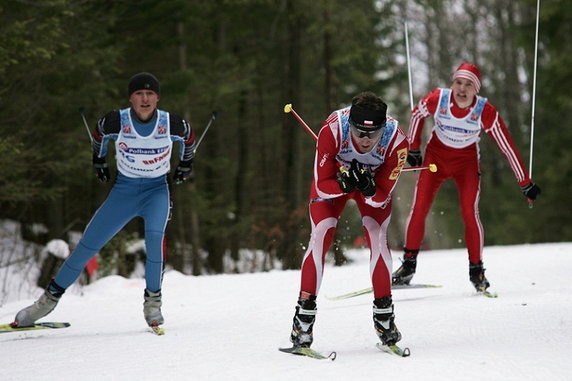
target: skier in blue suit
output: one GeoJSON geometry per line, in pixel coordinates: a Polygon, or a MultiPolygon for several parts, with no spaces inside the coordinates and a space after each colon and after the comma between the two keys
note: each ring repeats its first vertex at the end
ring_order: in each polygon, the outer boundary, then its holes
{"type": "Polygon", "coordinates": [[[11,326],[16,327],[30,326],[53,310],[67,288],[75,282],[91,258],[134,217],[143,217],[145,229],[146,260],[145,269],[146,288],[144,292],[144,316],[148,326],[157,326],[165,322],[161,312],[161,288],[165,247],[165,231],[170,218],[171,202],[169,173],[173,143],[178,141],[180,161],[173,175],[176,184],[186,181],[191,174],[195,142],[195,135],[189,124],[181,117],[156,108],[160,98],[160,87],[157,78],[151,74],[143,72],[135,75],[129,80],[128,91],[131,107],[108,113],[97,122],[92,141],[94,170],[99,180],[106,183],[110,180],[110,172],[105,159],[109,140],[115,140],[117,177],[108,197],[96,212],[85,229],[83,236],[75,249],[65,262],[40,298],[33,304],[18,312],[11,326]]]}

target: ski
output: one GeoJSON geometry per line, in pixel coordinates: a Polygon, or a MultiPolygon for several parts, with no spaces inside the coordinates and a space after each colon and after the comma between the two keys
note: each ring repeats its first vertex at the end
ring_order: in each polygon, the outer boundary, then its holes
{"type": "Polygon", "coordinates": [[[41,323],[36,323],[32,326],[20,327],[12,327],[12,323],[6,324],[0,324],[0,333],[17,332],[21,331],[25,331],[45,329],[53,329],[66,328],[70,326],[71,324],[67,322],[39,322],[41,323]]]}
{"type": "Polygon", "coordinates": [[[294,346],[289,348],[279,348],[279,351],[296,355],[299,355],[321,360],[326,359],[335,360],[337,355],[336,352],[332,352],[329,354],[327,356],[310,348],[304,347],[294,346]]]}
{"type": "Polygon", "coordinates": [[[477,293],[478,295],[482,295],[489,298],[496,298],[498,297],[498,293],[494,292],[491,292],[487,290],[482,290],[484,291],[478,291],[477,293]]]}
{"type": "MultiPolygon", "coordinates": [[[[332,297],[326,297],[327,299],[332,300],[341,300],[350,298],[370,293],[374,290],[371,286],[367,288],[363,289],[344,294],[332,297]]],[[[392,285],[392,289],[406,289],[427,288],[439,288],[443,287],[442,285],[430,284],[410,284],[408,285],[392,285]]]]}
{"type": "Polygon", "coordinates": [[[157,335],[160,336],[164,335],[165,333],[164,329],[162,327],[158,326],[150,326],[152,332],[157,335]]]}
{"type": "Polygon", "coordinates": [[[389,345],[385,345],[381,343],[377,343],[376,346],[377,348],[386,353],[396,355],[400,357],[406,357],[410,356],[410,352],[409,348],[402,348],[396,345],[397,344],[389,345]]]}
{"type": "Polygon", "coordinates": [[[440,288],[444,287],[442,285],[432,284],[424,284],[414,283],[412,284],[398,284],[392,285],[392,289],[407,289],[426,288],[440,288]]]}

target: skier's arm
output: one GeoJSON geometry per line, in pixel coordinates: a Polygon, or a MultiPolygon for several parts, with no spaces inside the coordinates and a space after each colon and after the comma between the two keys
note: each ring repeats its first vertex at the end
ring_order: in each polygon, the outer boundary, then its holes
{"type": "Polygon", "coordinates": [[[171,140],[180,142],[179,151],[179,155],[180,161],[175,169],[173,177],[176,184],[180,184],[187,180],[191,177],[192,169],[192,164],[194,156],[195,146],[195,134],[189,123],[177,115],[175,114],[170,114],[170,130],[171,140]]]}
{"type": "Polygon", "coordinates": [[[188,122],[176,114],[169,114],[170,120],[170,134],[172,140],[180,143],[179,150],[179,157],[182,162],[192,161],[194,156],[195,144],[195,133],[188,122]]]}
{"type": "Polygon", "coordinates": [[[525,167],[518,151],[512,139],[504,121],[498,112],[488,101],[483,111],[481,119],[482,127],[485,131],[494,141],[507,160],[515,176],[518,183],[521,187],[531,183],[531,180],[525,167]]]}
{"type": "Polygon", "coordinates": [[[93,134],[92,145],[93,157],[92,161],[97,178],[102,182],[108,182],[111,178],[109,169],[105,158],[107,154],[107,146],[109,139],[116,138],[120,129],[120,120],[119,111],[112,111],[99,120],[93,134]]]}
{"type": "Polygon", "coordinates": [[[110,139],[114,139],[118,136],[120,129],[120,118],[119,111],[112,111],[100,119],[95,127],[93,135],[92,146],[94,161],[97,159],[103,159],[104,162],[107,154],[107,144],[110,139]]]}
{"type": "Polygon", "coordinates": [[[426,118],[435,113],[440,94],[440,89],[436,88],[425,96],[414,108],[411,113],[410,123],[408,133],[408,138],[411,150],[420,150],[422,139],[422,132],[426,118]]]}
{"type": "Polygon", "coordinates": [[[344,194],[340,187],[336,176],[340,169],[336,158],[338,151],[338,143],[335,135],[339,129],[335,128],[337,122],[337,116],[334,112],[323,124],[318,136],[318,140],[316,148],[316,154],[314,162],[314,180],[316,184],[316,189],[319,197],[328,199],[338,197],[344,194]]]}

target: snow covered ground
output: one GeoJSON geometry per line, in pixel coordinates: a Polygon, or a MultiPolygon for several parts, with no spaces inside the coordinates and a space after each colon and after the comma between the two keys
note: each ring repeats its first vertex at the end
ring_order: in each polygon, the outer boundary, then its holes
{"type": "MultiPolygon", "coordinates": [[[[396,322],[403,335],[400,345],[410,347],[411,357],[401,358],[380,352],[375,346],[377,339],[373,329],[370,294],[335,302],[326,298],[370,286],[367,250],[356,250],[349,253],[356,260],[354,264],[339,268],[328,266],[318,301],[318,311],[313,348],[322,352],[337,351],[336,361],[318,360],[281,353],[276,348],[287,345],[299,283],[299,271],[276,271],[265,273],[192,277],[172,271],[166,274],[163,286],[166,335],[160,337],[149,333],[142,316],[143,280],[106,277],[85,288],[73,287],[65,295],[57,309],[44,320],[72,322],[71,328],[0,334],[0,380],[9,380],[398,380],[571,380],[572,375],[572,242],[485,248],[487,275],[499,297],[495,300],[475,295],[468,280],[468,264],[465,249],[423,252],[420,257],[414,282],[442,284],[443,288],[394,290],[396,322]]],[[[0,308],[0,322],[10,322],[18,310],[34,301],[28,299],[8,302],[0,308]]],[[[398,264],[396,251],[394,267],[398,264]]]]}

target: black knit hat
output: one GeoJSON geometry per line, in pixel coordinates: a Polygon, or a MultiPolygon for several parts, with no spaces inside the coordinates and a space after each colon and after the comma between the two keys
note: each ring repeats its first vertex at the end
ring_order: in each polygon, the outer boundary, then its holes
{"type": "Polygon", "coordinates": [[[349,118],[350,123],[360,130],[367,131],[373,131],[378,130],[384,127],[386,123],[386,116],[387,106],[384,102],[380,110],[374,110],[361,107],[355,104],[351,106],[349,118]]]}
{"type": "Polygon", "coordinates": [[[151,90],[160,95],[160,87],[159,82],[155,76],[146,72],[142,72],[135,75],[129,80],[128,87],[128,97],[134,92],[138,90],[151,90]]]}

